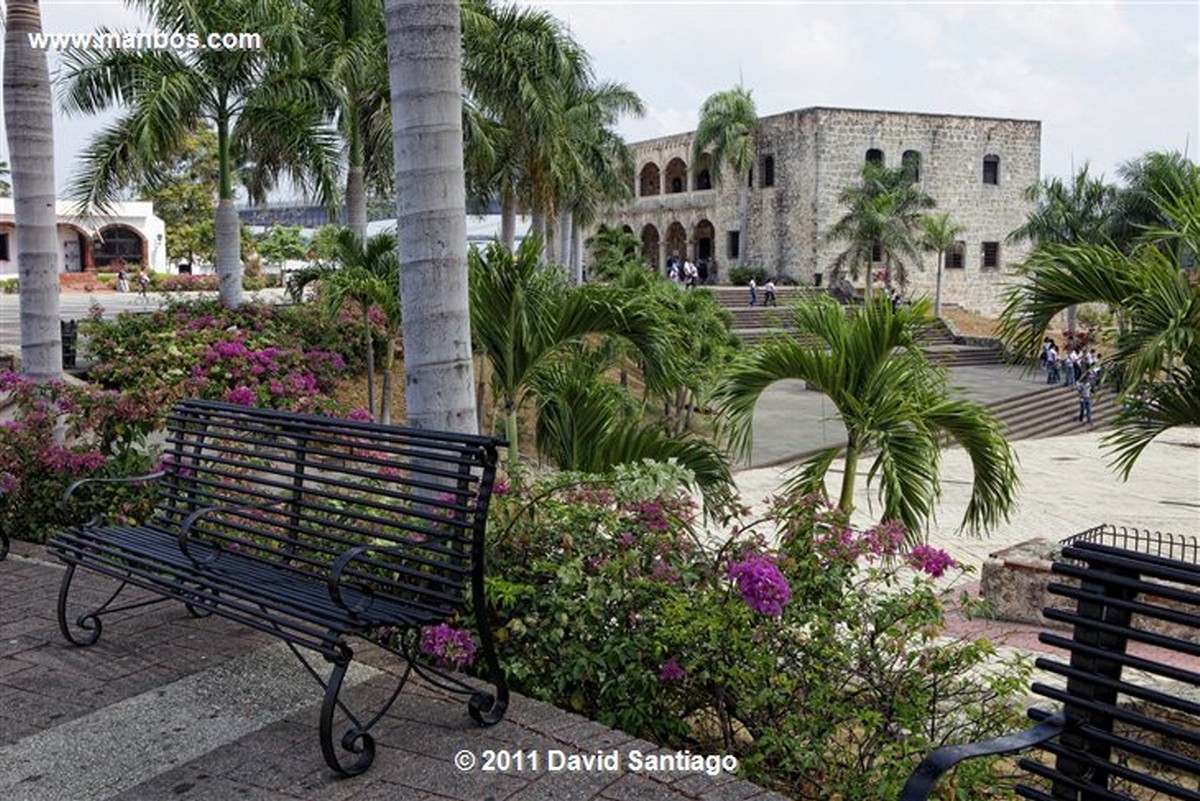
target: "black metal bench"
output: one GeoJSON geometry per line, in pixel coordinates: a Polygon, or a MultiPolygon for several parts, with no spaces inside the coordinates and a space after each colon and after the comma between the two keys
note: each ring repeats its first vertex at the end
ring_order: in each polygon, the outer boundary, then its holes
{"type": "Polygon", "coordinates": [[[1070,664],[1046,658],[1036,659],[1036,666],[1065,679],[1065,687],[1034,683],[1033,691],[1062,705],[1057,714],[1032,709],[1029,714],[1038,724],[1025,732],[985,742],[939,749],[920,764],[901,792],[901,801],[928,799],[939,776],[958,762],[971,757],[1013,753],[1035,746],[1053,758],[1041,762],[1022,757],[1017,765],[1037,779],[1035,785],[1019,785],[1018,795],[1031,799],[1093,801],[1149,797],[1200,800],[1200,671],[1172,664],[1171,654],[1200,657],[1200,566],[1093,543],[1081,543],[1063,550],[1063,559],[1052,566],[1055,573],[1078,580],[1076,584],[1053,583],[1049,591],[1076,600],[1074,612],[1047,608],[1045,617],[1073,625],[1072,637],[1043,632],[1040,641],[1070,651],[1070,664]],[[1147,654],[1133,655],[1127,650],[1130,642],[1153,646],[1147,654]]]}
{"type": "MultiPolygon", "coordinates": [[[[219,615],[282,638],[325,691],[318,736],[326,763],[341,775],[359,774],[370,765],[375,751],[370,729],[391,706],[413,669],[437,685],[469,695],[468,712],[479,724],[493,724],[504,716],[509,696],[483,611],[484,534],[499,442],[487,437],[425,431],[190,399],[175,406],[169,415],[162,472],[118,481],[154,481],[157,503],[149,521],[135,525],[78,524],[52,537],[47,547],[67,565],[57,603],[61,633],[75,645],[92,645],[102,633],[102,616],[151,603],[176,599],[195,616],[219,615]],[[406,661],[397,689],[381,711],[362,722],[338,696],[353,655],[351,636],[371,636],[406,661]],[[421,628],[465,615],[468,595],[477,625],[486,674],[495,691],[482,691],[418,654],[421,628]],[[95,570],[121,582],[104,603],[71,619],[67,611],[75,569],[95,570]],[[151,591],[154,595],[116,606],[116,597],[129,584],[151,591]],[[310,648],[333,665],[326,681],[301,651],[310,648]],[[349,724],[344,736],[334,738],[335,714],[349,724]]],[[[75,483],[63,499],[68,509],[78,494],[115,481],[98,479],[75,483]]]]}

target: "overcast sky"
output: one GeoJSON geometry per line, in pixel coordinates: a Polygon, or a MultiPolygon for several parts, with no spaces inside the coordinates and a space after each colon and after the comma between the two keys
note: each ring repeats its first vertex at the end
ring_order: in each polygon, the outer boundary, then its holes
{"type": "MultiPolygon", "coordinates": [[[[694,130],[700,105],[710,93],[742,84],[751,90],[761,116],[816,105],[825,106],[1034,119],[1042,121],[1042,174],[1065,176],[1084,163],[1115,181],[1117,164],[1151,150],[1185,150],[1195,161],[1200,115],[1200,2],[1187,0],[1111,3],[1089,2],[804,2],[800,0],[728,0],[721,2],[658,0],[528,0],[561,18],[591,56],[597,77],[626,83],[646,102],[646,117],[622,121],[621,130],[629,141],[694,130]]],[[[43,26],[47,32],[87,31],[102,23],[117,27],[136,26],[137,18],[118,0],[42,0],[43,26]]],[[[56,170],[58,186],[64,186],[75,168],[75,156],[98,127],[93,120],[64,118],[56,116],[56,170]]],[[[7,143],[0,143],[0,158],[7,159],[7,143]]]]}

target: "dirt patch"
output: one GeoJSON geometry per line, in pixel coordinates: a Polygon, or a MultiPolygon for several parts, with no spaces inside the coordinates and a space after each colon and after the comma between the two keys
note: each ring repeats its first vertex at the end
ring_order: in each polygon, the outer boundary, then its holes
{"type": "Polygon", "coordinates": [[[943,307],[942,315],[954,328],[961,335],[971,337],[995,337],[997,326],[996,320],[959,309],[947,308],[943,307]]]}

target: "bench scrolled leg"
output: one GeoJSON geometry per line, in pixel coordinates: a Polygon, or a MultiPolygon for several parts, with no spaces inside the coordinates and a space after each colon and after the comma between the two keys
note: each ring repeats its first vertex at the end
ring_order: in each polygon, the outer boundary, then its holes
{"type": "Polygon", "coordinates": [[[339,699],[340,690],[351,659],[347,658],[335,662],[325,687],[325,693],[321,711],[319,733],[323,757],[330,768],[341,776],[353,776],[363,773],[372,764],[375,753],[374,739],[368,730],[370,726],[363,726],[339,699]],[[336,711],[340,708],[351,725],[335,743],[334,736],[334,723],[336,711]],[[339,750],[356,758],[347,763],[343,762],[339,750]]]}
{"type": "Polygon", "coordinates": [[[484,660],[490,674],[488,678],[495,688],[495,694],[481,691],[471,695],[468,702],[468,710],[472,719],[479,725],[490,726],[500,722],[505,715],[509,701],[509,692],[504,674],[500,667],[490,631],[486,630],[486,626],[481,625],[480,637],[482,641],[484,660]]]}
{"type": "Polygon", "coordinates": [[[93,644],[100,638],[103,628],[100,616],[105,609],[116,597],[124,587],[123,582],[108,600],[98,608],[78,615],[73,623],[87,634],[79,638],[73,631],[68,619],[67,607],[71,586],[76,568],[75,564],[68,564],[60,586],[57,605],[57,618],[60,631],[66,640],[76,646],[85,647],[93,644]]]}
{"type": "Polygon", "coordinates": [[[4,560],[8,554],[10,549],[10,542],[6,533],[0,531],[0,561],[4,560]]]}

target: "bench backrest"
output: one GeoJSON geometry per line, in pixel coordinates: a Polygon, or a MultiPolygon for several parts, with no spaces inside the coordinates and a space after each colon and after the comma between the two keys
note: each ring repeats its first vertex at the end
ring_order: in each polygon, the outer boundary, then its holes
{"type": "Polygon", "coordinates": [[[1072,637],[1043,633],[1041,641],[1070,651],[1069,665],[1047,658],[1037,659],[1037,667],[1065,678],[1065,687],[1034,683],[1034,692],[1061,703],[1069,728],[1056,740],[1042,746],[1053,755],[1054,767],[1025,758],[1020,765],[1046,782],[1036,797],[1085,801],[1139,797],[1200,799],[1200,566],[1091,543],[1083,543],[1063,549],[1063,560],[1054,565],[1054,572],[1077,580],[1078,584],[1051,583],[1049,591],[1075,600],[1075,610],[1046,609],[1045,616],[1074,626],[1072,637]]]}
{"type": "Polygon", "coordinates": [[[160,526],[173,531],[190,521],[189,540],[206,559],[217,549],[325,580],[338,558],[355,548],[363,549],[346,568],[345,577],[357,593],[399,599],[441,616],[459,610],[474,569],[482,569],[485,522],[497,461],[496,440],[487,437],[420,430],[207,401],[188,400],[178,403],[169,414],[164,460],[167,471],[154,518],[160,526]],[[210,507],[232,507],[223,511],[196,514],[210,507]]]}

